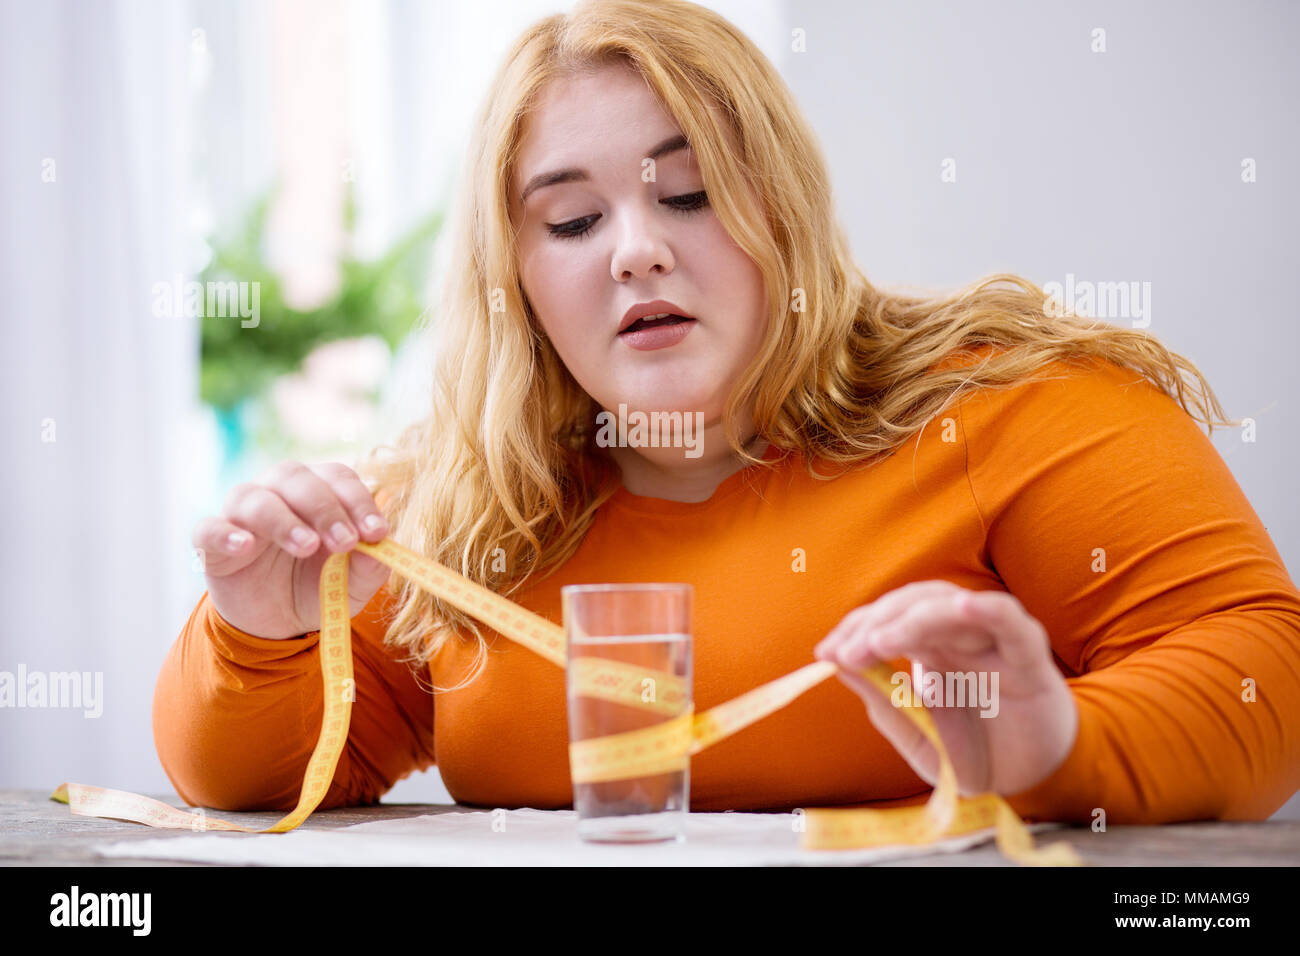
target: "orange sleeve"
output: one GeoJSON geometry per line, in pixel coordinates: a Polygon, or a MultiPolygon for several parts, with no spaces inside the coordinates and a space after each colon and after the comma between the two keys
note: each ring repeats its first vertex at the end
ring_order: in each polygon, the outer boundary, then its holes
{"type": "MultiPolygon", "coordinates": [[[[156,686],[153,704],[154,737],[160,760],[177,793],[190,805],[227,810],[290,810],[297,804],[308,760],[319,737],[323,707],[323,690],[318,648],[319,631],[287,640],[262,639],[235,628],[219,615],[205,592],[164,662],[156,686]]],[[[319,809],[375,803],[400,778],[433,765],[433,696],[417,682],[415,671],[383,648],[384,624],[380,617],[388,592],[385,584],[351,624],[356,693],[347,740],[329,790],[319,809]]]]}
{"type": "Polygon", "coordinates": [[[1044,625],[1079,708],[1079,730],[1071,752],[1047,779],[1007,800],[1020,814],[1033,819],[1091,822],[1100,807],[1109,823],[1146,824],[1205,819],[1263,820],[1300,788],[1300,595],[1258,517],[1204,430],[1180,406],[1137,373],[1105,362],[1085,371],[1056,364],[1058,379],[979,391],[959,405],[973,497],[985,529],[986,560],[1029,613],[1044,625]]]}

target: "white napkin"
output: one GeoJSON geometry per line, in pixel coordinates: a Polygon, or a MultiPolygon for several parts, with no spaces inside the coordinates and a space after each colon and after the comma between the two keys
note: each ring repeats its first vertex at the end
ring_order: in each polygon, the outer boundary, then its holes
{"type": "MultiPolygon", "coordinates": [[[[993,839],[993,827],[927,845],[809,852],[800,848],[791,813],[689,813],[685,841],[647,844],[592,844],[577,837],[575,810],[522,809],[489,811],[452,811],[404,819],[368,822],[334,830],[294,830],[284,834],[212,833],[115,842],[93,847],[98,856],[160,859],[230,864],[350,866],[393,865],[480,866],[626,866],[855,865],[905,857],[957,852],[993,839]]],[[[1055,824],[1035,824],[1030,829],[1054,828],[1055,824]]]]}

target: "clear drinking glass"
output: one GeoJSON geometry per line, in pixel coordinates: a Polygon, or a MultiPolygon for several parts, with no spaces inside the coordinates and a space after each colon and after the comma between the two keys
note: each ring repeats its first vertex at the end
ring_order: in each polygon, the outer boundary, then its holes
{"type": "Polygon", "coordinates": [[[570,585],[562,588],[563,619],[567,638],[566,689],[574,800],[580,838],[597,842],[644,842],[685,839],[685,827],[689,806],[689,760],[681,734],[693,715],[692,672],[692,585],[684,584],[637,583],[627,584],[570,585]],[[665,749],[650,773],[633,773],[647,766],[633,761],[608,780],[608,767],[589,783],[578,780],[583,764],[576,752],[592,753],[590,740],[633,733],[655,727],[677,727],[676,746],[665,749]]]}

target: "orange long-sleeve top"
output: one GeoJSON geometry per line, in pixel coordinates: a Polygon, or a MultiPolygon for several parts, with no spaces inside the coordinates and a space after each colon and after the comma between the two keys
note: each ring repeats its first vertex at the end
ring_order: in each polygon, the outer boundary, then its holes
{"type": "MultiPolygon", "coordinates": [[[[1065,761],[1037,786],[1007,798],[1026,819],[1088,822],[1101,807],[1111,823],[1154,823],[1201,819],[1266,819],[1300,787],[1300,594],[1261,522],[1201,425],[1136,372],[1103,361],[1084,369],[1053,362],[1052,378],[968,393],[882,461],[846,470],[821,462],[818,481],[795,452],[770,471],[754,466],[732,474],[704,502],[686,503],[633,495],[623,487],[598,512],[578,551],[555,573],[511,598],[559,623],[561,585],[678,580],[694,584],[694,694],[697,713],[813,661],[813,648],[849,611],[911,581],[941,578],[966,588],[1009,590],[1043,626],[1078,706],[1078,734],[1065,761]]],[[[357,695],[347,742],[322,808],[374,803],[402,777],[437,764],[449,793],[460,803],[494,807],[571,808],[564,670],[490,630],[488,666],[469,686],[432,695],[426,682],[449,688],[470,673],[474,641],[450,641],[421,677],[382,646],[382,616],[394,609],[386,586],[352,622],[357,695]]],[[[323,713],[317,631],[293,640],[263,640],[222,620],[205,592],[166,659],[156,686],[153,723],[159,757],[178,794],[189,804],[229,810],[290,809],[296,802],[323,713]]],[[[702,811],[913,804],[931,791],[872,724],[860,698],[834,677],[692,760],[690,807],[702,811]]]]}

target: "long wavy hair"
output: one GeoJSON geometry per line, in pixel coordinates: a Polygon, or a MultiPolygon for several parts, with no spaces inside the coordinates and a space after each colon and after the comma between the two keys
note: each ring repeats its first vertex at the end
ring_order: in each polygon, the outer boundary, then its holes
{"type": "MultiPolygon", "coordinates": [[[[773,466],[749,453],[736,428],[737,410],[750,406],[756,431],[779,450],[799,450],[816,478],[815,460],[848,466],[889,454],[967,391],[1008,386],[1038,375],[1049,362],[1103,359],[1142,373],[1200,423],[1231,426],[1201,371],[1146,332],[1059,313],[1042,289],[1017,275],[994,274],[949,295],[918,297],[878,291],[857,268],[835,217],[822,150],[779,74],[748,38],[720,15],[684,0],[592,0],[526,28],[505,58],[476,117],[462,183],[449,222],[449,252],[440,308],[433,311],[434,377],[431,409],[391,445],[374,449],[357,465],[388,517],[393,539],[506,596],[557,569],[577,550],[598,509],[619,487],[618,469],[594,440],[598,407],[576,382],[537,323],[520,282],[508,199],[522,125],[540,90],[553,78],[607,63],[627,64],[644,78],[691,143],[711,205],[725,229],[762,270],[769,306],[765,335],[754,361],[736,380],[723,413],[731,450],[748,465],[773,466]],[[946,358],[964,354],[972,360],[937,369],[946,358]],[[744,184],[761,198],[756,208],[744,184]]],[[[394,574],[387,584],[396,600],[384,641],[423,667],[454,636],[479,641],[475,666],[458,688],[478,676],[486,662],[486,641],[475,620],[394,574]]]]}

